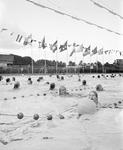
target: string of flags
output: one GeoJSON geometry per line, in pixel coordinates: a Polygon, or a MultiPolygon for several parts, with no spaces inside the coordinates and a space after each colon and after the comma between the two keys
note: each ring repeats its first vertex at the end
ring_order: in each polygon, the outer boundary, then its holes
{"type": "MultiPolygon", "coordinates": [[[[38,41],[32,38],[32,34],[31,34],[27,37],[22,36],[24,35],[17,34],[17,36],[15,40],[15,41],[20,43],[22,40],[23,38],[23,45],[25,46],[30,45],[31,47],[33,42],[38,42],[38,48],[40,48],[44,49],[48,47],[49,47],[50,50],[54,53],[55,53],[55,51],[59,50],[59,52],[63,52],[67,50],[68,50],[69,47],[72,47],[72,50],[69,56],[70,58],[74,53],[78,53],[82,52],[83,56],[84,57],[88,55],[92,56],[96,54],[101,55],[106,54],[106,55],[110,54],[114,54],[115,52],[116,56],[118,54],[121,56],[123,56],[123,51],[119,50],[104,50],[104,48],[102,48],[98,50],[97,47],[97,46],[93,49],[91,51],[91,45],[87,46],[89,47],[84,47],[83,44],[79,44],[81,45],[75,43],[75,42],[72,44],[68,44],[68,40],[66,40],[62,45],[61,43],[58,48],[58,41],[57,39],[53,44],[50,44],[46,43],[45,36],[43,37],[42,41],[38,41]]],[[[2,28],[0,32],[1,33],[2,33],[8,30],[9,29],[3,28],[2,28]]],[[[15,34],[17,33],[11,32],[10,36],[14,35],[15,34]]]]}
{"type": "MultiPolygon", "coordinates": [[[[47,6],[37,3],[31,0],[26,0],[26,1],[31,3],[37,6],[42,8],[46,8],[55,12],[56,13],[60,14],[61,15],[65,15],[72,18],[73,19],[78,20],[76,21],[81,21],[87,23],[87,24],[95,26],[101,29],[103,29],[109,32],[115,33],[115,34],[123,36],[123,34],[120,33],[109,29],[98,25],[94,23],[92,23],[83,19],[73,16],[69,14],[65,13],[62,12],[47,6]]],[[[123,18],[123,17],[118,15],[119,14],[117,14],[110,10],[108,10],[109,12],[120,17],[122,20],[123,18]]],[[[93,2],[94,2],[94,4],[98,5],[99,7],[104,8],[106,9],[108,8],[102,7],[101,6],[100,4],[99,6],[99,4],[95,2],[91,0],[93,2]]]]}
{"type": "MultiPolygon", "coordinates": [[[[24,38],[24,36],[19,34],[17,34],[16,41],[16,42],[20,42],[19,43],[23,40],[21,39],[25,39],[23,41],[23,45],[26,46],[27,45],[31,45],[32,41],[33,42],[32,38],[32,34],[31,34],[27,37],[24,38]]],[[[3,33],[1,32],[8,31],[8,29],[4,28],[2,28],[0,32],[3,33]]],[[[16,33],[12,32],[11,32],[10,36],[14,35],[16,33]]]]}

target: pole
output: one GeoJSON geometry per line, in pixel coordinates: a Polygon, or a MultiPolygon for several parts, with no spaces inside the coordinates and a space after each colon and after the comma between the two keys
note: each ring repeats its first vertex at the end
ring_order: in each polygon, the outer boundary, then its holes
{"type": "Polygon", "coordinates": [[[103,73],[105,73],[104,61],[104,47],[103,50],[103,73]]]}
{"type": "Polygon", "coordinates": [[[96,64],[97,64],[96,66],[97,70],[97,74],[98,72],[98,63],[97,65],[98,59],[98,55],[97,54],[99,53],[96,53],[96,64]]]}
{"type": "Polygon", "coordinates": [[[73,48],[75,52],[75,74],[76,72],[76,42],[74,42],[73,47],[73,48]]]}
{"type": "Polygon", "coordinates": [[[56,75],[58,72],[58,37],[57,39],[57,44],[56,57],[56,75]]]}
{"type": "Polygon", "coordinates": [[[45,59],[45,63],[44,72],[46,75],[46,49],[44,49],[45,51],[44,50],[45,59]]]}
{"type": "MultiPolygon", "coordinates": [[[[83,49],[82,52],[82,64],[81,64],[83,68],[83,64],[84,60],[83,57],[84,59],[83,54],[83,49]]],[[[83,71],[83,73],[84,73],[84,72],[83,71]]]]}
{"type": "Polygon", "coordinates": [[[68,61],[68,40],[67,42],[67,46],[66,59],[66,74],[68,74],[68,67],[67,69],[68,61]]]}
{"type": "Polygon", "coordinates": [[[31,44],[31,57],[32,69],[32,75],[33,73],[33,55],[32,46],[32,42],[31,44]]]}
{"type": "Polygon", "coordinates": [[[90,74],[91,72],[91,49],[90,51],[90,74]]]}
{"type": "MultiPolygon", "coordinates": [[[[83,74],[84,72],[84,55],[83,57],[83,74]]],[[[83,53],[82,54],[83,56],[83,53]]]]}
{"type": "Polygon", "coordinates": [[[76,72],[76,47],[75,49],[75,74],[76,72]]]}

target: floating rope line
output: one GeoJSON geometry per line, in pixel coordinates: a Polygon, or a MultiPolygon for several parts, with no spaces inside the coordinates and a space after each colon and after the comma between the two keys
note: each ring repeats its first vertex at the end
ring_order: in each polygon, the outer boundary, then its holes
{"type": "MultiPolygon", "coordinates": [[[[20,112],[21,113],[16,114],[18,115],[12,114],[10,114],[0,113],[1,116],[15,116],[19,119],[21,119],[25,117],[29,117],[29,118],[33,116],[24,115],[24,114],[20,112]]],[[[40,118],[46,118],[47,116],[47,120],[52,120],[53,119],[52,115],[45,116],[43,117],[44,116],[40,117],[38,114],[34,114],[33,117],[34,120],[38,120],[40,118]]]]}
{"type": "Polygon", "coordinates": [[[75,16],[65,13],[62,12],[55,9],[51,8],[47,6],[45,6],[43,5],[30,0],[26,0],[26,1],[31,3],[37,6],[42,8],[46,8],[55,12],[61,15],[65,15],[72,18],[72,19],[76,19],[75,20],[84,22],[90,25],[93,25],[101,29],[103,29],[109,32],[110,32],[114,33],[118,35],[122,35],[123,37],[123,34],[120,33],[106,28],[98,25],[90,22],[83,19],[81,19],[75,16]]]}
{"type": "MultiPolygon", "coordinates": [[[[27,117],[32,118],[32,116],[34,120],[38,120],[40,118],[47,118],[47,120],[52,120],[53,118],[53,114],[54,110],[52,110],[52,111],[46,114],[43,114],[45,115],[40,117],[38,114],[34,114],[33,116],[27,115],[25,115],[21,112],[16,115],[14,114],[12,114],[0,113],[1,116],[14,116],[15,118],[15,116],[19,119],[24,119],[22,118],[27,117]]],[[[64,119],[64,116],[60,114],[58,115],[57,115],[60,119],[64,119]]]]}
{"type": "MultiPolygon", "coordinates": [[[[46,96],[47,94],[48,93],[43,93],[42,95],[38,93],[35,95],[32,94],[24,96],[23,94],[21,97],[18,98],[25,98],[33,96],[38,96],[36,97],[41,96],[46,96]]],[[[0,100],[4,100],[17,99],[16,95],[15,97],[14,95],[13,97],[8,99],[7,97],[6,97],[2,99],[0,99],[0,100]]],[[[51,93],[50,92],[50,94],[51,94],[51,93]]]]}

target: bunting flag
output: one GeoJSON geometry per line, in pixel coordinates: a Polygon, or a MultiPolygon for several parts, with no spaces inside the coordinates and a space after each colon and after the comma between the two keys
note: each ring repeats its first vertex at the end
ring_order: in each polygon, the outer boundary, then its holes
{"type": "Polygon", "coordinates": [[[115,50],[112,50],[112,53],[115,53],[115,50]]]}
{"type": "Polygon", "coordinates": [[[30,35],[26,38],[25,39],[23,43],[24,46],[29,45],[27,44],[31,45],[32,43],[32,34],[30,35]]]}
{"type": "Polygon", "coordinates": [[[41,44],[43,43],[39,41],[38,42],[39,47],[37,48],[41,48],[43,46],[41,44]]]}
{"type": "Polygon", "coordinates": [[[120,51],[119,50],[115,50],[115,54],[118,55],[116,54],[120,51]]]}
{"type": "Polygon", "coordinates": [[[110,53],[112,54],[115,53],[115,50],[112,49],[110,53]]]}
{"type": "Polygon", "coordinates": [[[67,46],[70,47],[72,45],[70,44],[67,46]]]}
{"type": "Polygon", "coordinates": [[[13,32],[9,35],[11,36],[15,33],[13,32]]]}
{"type": "Polygon", "coordinates": [[[95,55],[97,52],[97,47],[95,47],[92,51],[92,52],[91,56],[95,55]]]}
{"type": "Polygon", "coordinates": [[[103,48],[102,48],[98,51],[98,55],[102,55],[103,53],[103,48]]]}
{"type": "Polygon", "coordinates": [[[70,55],[69,56],[70,58],[73,54],[73,52],[74,54],[76,49],[75,46],[76,48],[76,43],[73,43],[73,49],[70,55]]]}
{"type": "Polygon", "coordinates": [[[118,52],[120,53],[120,56],[123,56],[123,51],[118,52]]]}
{"type": "Polygon", "coordinates": [[[92,46],[87,47],[89,48],[85,48],[85,50],[83,54],[83,56],[86,56],[90,54],[90,47],[92,46]]]}
{"type": "Polygon", "coordinates": [[[21,42],[21,41],[23,37],[22,35],[18,34],[16,40],[17,42],[21,42]]]}
{"type": "Polygon", "coordinates": [[[52,50],[53,54],[57,49],[58,45],[58,41],[57,40],[52,44],[50,44],[50,50],[52,50]]]}
{"type": "Polygon", "coordinates": [[[105,54],[113,54],[114,52],[114,50],[107,50],[106,49],[105,54]]]}
{"type": "Polygon", "coordinates": [[[1,31],[2,32],[8,30],[6,28],[2,28],[1,31]]]}
{"type": "Polygon", "coordinates": [[[83,44],[82,44],[78,47],[76,52],[83,52],[83,47],[84,49],[83,44]]]}
{"type": "Polygon", "coordinates": [[[67,50],[67,41],[62,45],[60,45],[59,50],[60,48],[60,52],[67,50]]]}
{"type": "Polygon", "coordinates": [[[33,42],[37,42],[37,40],[31,39],[31,44],[33,42]]]}
{"type": "Polygon", "coordinates": [[[112,50],[109,50],[109,54],[113,53],[112,52],[112,50]]]}
{"type": "Polygon", "coordinates": [[[109,50],[105,50],[104,52],[105,54],[109,54],[109,50]]]}

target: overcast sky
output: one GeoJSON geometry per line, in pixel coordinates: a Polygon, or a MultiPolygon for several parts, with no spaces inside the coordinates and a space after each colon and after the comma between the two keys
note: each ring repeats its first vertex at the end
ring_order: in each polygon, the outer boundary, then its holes
{"type": "MultiPolygon", "coordinates": [[[[101,29],[93,25],[90,25],[82,21],[75,20],[70,17],[65,15],[61,15],[51,10],[44,8],[39,7],[25,0],[0,0],[0,29],[5,28],[9,30],[0,33],[0,53],[9,54],[15,54],[23,56],[32,56],[34,60],[45,59],[56,60],[56,53],[54,53],[48,48],[44,49],[39,49],[37,42],[33,43],[32,48],[33,55],[31,52],[31,47],[29,46],[24,47],[22,43],[16,42],[17,35],[19,34],[26,37],[32,34],[33,38],[37,40],[37,41],[41,41],[45,35],[46,42],[52,44],[58,39],[58,44],[63,44],[67,39],[69,45],[75,42],[78,44],[83,44],[84,47],[91,45],[91,49],[94,49],[97,45],[97,49],[101,49],[102,47],[107,50],[108,49],[118,50],[123,51],[123,35],[118,35],[112,32],[109,32],[103,29],[101,29]],[[11,37],[10,34],[14,31],[14,33],[11,37]]],[[[106,10],[102,8],[97,7],[91,0],[32,0],[35,2],[51,8],[84,20],[114,31],[123,34],[123,19],[117,16],[110,13],[106,10]]],[[[105,7],[122,16],[123,16],[123,0],[96,0],[94,1],[105,7]]],[[[79,53],[77,53],[75,58],[75,53],[72,57],[68,57],[68,61],[72,60],[78,63],[82,59],[82,55],[79,53]]],[[[66,51],[58,53],[58,60],[66,62],[66,51]]],[[[113,54],[105,57],[105,61],[112,62],[116,57],[120,57],[113,54]]],[[[85,62],[89,62],[89,56],[86,56],[84,59],[85,62]]],[[[72,46],[68,50],[68,55],[72,52],[72,46]]],[[[91,61],[96,61],[96,57],[94,55],[91,61]]],[[[102,62],[102,55],[97,58],[102,62]]]]}

